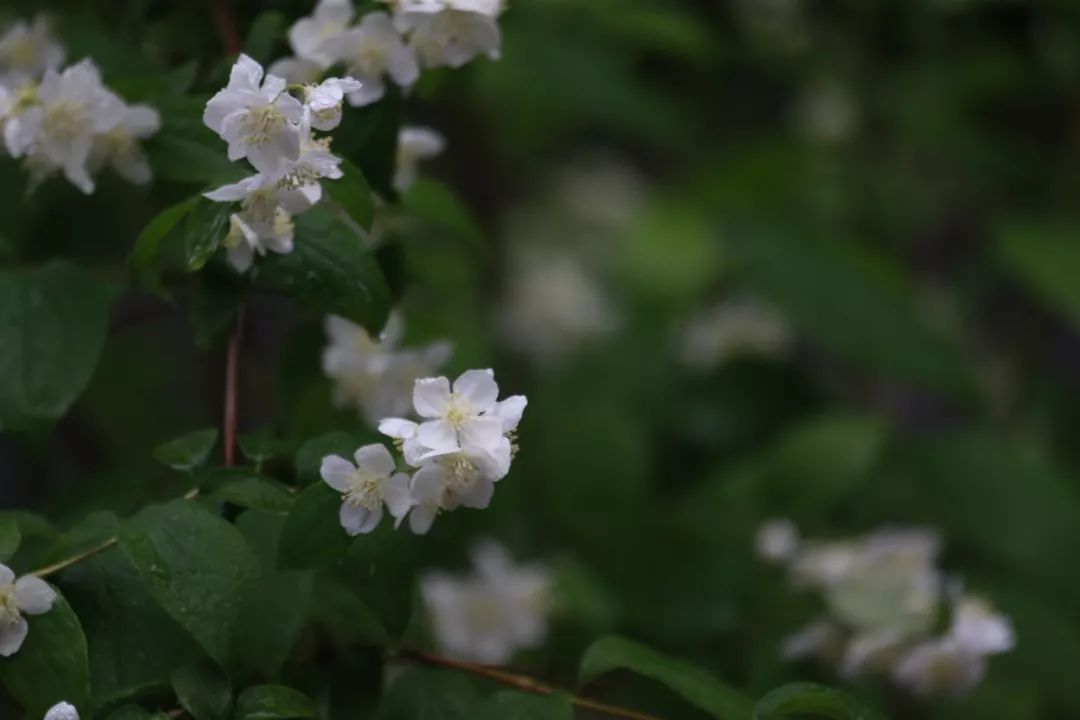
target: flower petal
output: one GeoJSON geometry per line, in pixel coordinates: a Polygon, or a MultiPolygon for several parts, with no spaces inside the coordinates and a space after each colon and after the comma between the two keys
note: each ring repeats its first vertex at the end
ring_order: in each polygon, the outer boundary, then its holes
{"type": "Polygon", "coordinates": [[[442,452],[458,448],[458,440],[457,433],[452,425],[444,420],[435,420],[423,423],[418,427],[417,438],[419,443],[433,451],[442,452]]]}
{"type": "Polygon", "coordinates": [[[527,405],[527,398],[522,395],[515,395],[497,403],[492,413],[502,421],[504,432],[512,432],[518,427],[524,411],[527,405]]]}
{"type": "MultiPolygon", "coordinates": [[[[370,528],[366,530],[364,528],[370,522],[370,517],[373,513],[369,511],[363,506],[345,503],[340,507],[339,517],[340,523],[348,535],[355,536],[366,532],[370,532],[370,528]]],[[[381,508],[379,511],[381,518],[381,508]]]]}
{"type": "Polygon", "coordinates": [[[355,473],[356,467],[346,459],[336,455],[331,455],[323,458],[320,468],[320,476],[330,487],[339,492],[346,492],[355,473]]]}
{"type": "Polygon", "coordinates": [[[5,657],[9,657],[16,653],[21,647],[25,639],[28,632],[28,625],[25,619],[20,617],[13,622],[0,624],[0,656],[5,657]]]}
{"type": "Polygon", "coordinates": [[[478,417],[468,422],[461,428],[460,435],[461,444],[465,446],[472,445],[491,450],[497,447],[503,439],[503,423],[497,417],[478,417]]]}
{"type": "Polygon", "coordinates": [[[464,373],[454,382],[453,391],[467,400],[478,413],[485,412],[494,407],[498,396],[498,387],[494,379],[494,375],[491,369],[484,370],[470,370],[464,373]]]}
{"type": "Polygon", "coordinates": [[[413,509],[409,516],[409,525],[412,532],[418,535],[425,535],[430,529],[437,514],[438,510],[436,506],[430,505],[420,505],[413,509]]]}
{"type": "Polygon", "coordinates": [[[465,491],[458,494],[458,499],[463,506],[475,509],[483,509],[489,507],[494,491],[494,483],[488,478],[480,477],[468,488],[465,491]]]}
{"type": "Polygon", "coordinates": [[[0,587],[11,585],[15,580],[15,574],[7,565],[0,564],[0,587]]]}
{"type": "Polygon", "coordinates": [[[450,384],[447,378],[443,377],[425,378],[417,379],[414,386],[413,399],[415,410],[421,417],[430,418],[439,417],[449,402],[450,396],[450,384]]]}
{"type": "Polygon", "coordinates": [[[387,418],[380,421],[378,425],[379,432],[391,437],[401,439],[409,439],[415,436],[419,426],[413,421],[401,418],[387,418]]]}
{"type": "Polygon", "coordinates": [[[21,577],[15,584],[15,598],[17,607],[24,613],[31,615],[40,615],[49,611],[57,597],[55,590],[45,581],[33,575],[21,577]]]}
{"type": "Polygon", "coordinates": [[[49,709],[43,720],[79,720],[79,715],[77,709],[69,703],[65,702],[61,702],[49,709]]]}
{"type": "Polygon", "coordinates": [[[396,466],[393,457],[384,445],[376,443],[363,446],[355,452],[354,457],[357,467],[376,475],[388,476],[394,471],[396,466]]]}
{"type": "Polygon", "coordinates": [[[410,477],[403,473],[398,473],[389,478],[383,488],[383,498],[392,516],[399,519],[405,516],[413,506],[413,500],[410,488],[410,477]]]}

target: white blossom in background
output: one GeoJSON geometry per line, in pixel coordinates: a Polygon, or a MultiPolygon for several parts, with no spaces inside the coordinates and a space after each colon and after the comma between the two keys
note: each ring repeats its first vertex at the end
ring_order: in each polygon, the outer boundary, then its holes
{"type": "Polygon", "coordinates": [[[501,33],[497,20],[504,8],[501,0],[396,0],[394,22],[398,29],[409,36],[409,41],[422,65],[427,68],[444,67],[459,68],[480,55],[497,61],[501,53],[501,33]]]}
{"type": "Polygon", "coordinates": [[[417,379],[414,387],[413,406],[420,423],[404,418],[386,418],[379,423],[379,431],[395,439],[407,463],[417,469],[411,484],[414,505],[410,519],[410,528],[419,535],[427,532],[438,513],[463,507],[484,508],[490,503],[495,483],[507,475],[516,450],[515,434],[527,403],[525,396],[513,396],[501,401],[497,399],[499,390],[491,370],[471,370],[463,373],[452,385],[446,377],[417,379]]]}
{"type": "Polygon", "coordinates": [[[401,347],[404,333],[404,323],[400,313],[394,312],[379,337],[374,338],[362,327],[346,319],[334,316],[327,317],[324,324],[328,342],[322,354],[322,367],[325,374],[334,381],[334,403],[340,407],[355,407],[370,425],[375,426],[384,418],[407,415],[412,409],[412,392],[416,379],[430,376],[449,360],[453,350],[447,342],[438,342],[415,348],[401,347]]]}
{"type": "Polygon", "coordinates": [[[399,131],[393,187],[400,192],[408,190],[417,180],[420,162],[441,154],[445,149],[446,143],[443,136],[431,128],[415,126],[406,126],[399,131]]]}
{"type": "Polygon", "coordinates": [[[49,21],[44,15],[38,15],[32,22],[18,21],[11,24],[0,36],[0,85],[19,85],[28,81],[35,82],[43,76],[48,70],[58,70],[64,61],[66,53],[62,45],[53,37],[49,21]]]}
{"type": "Polygon", "coordinates": [[[836,666],[841,675],[850,678],[869,671],[885,674],[917,694],[962,694],[976,685],[985,673],[987,656],[1009,651],[1015,642],[1011,623],[982,599],[947,590],[944,573],[935,565],[942,546],[939,535],[931,530],[886,528],[861,537],[837,540],[798,540],[797,530],[788,521],[767,522],[758,533],[759,552],[768,559],[786,563],[794,587],[819,591],[827,612],[786,639],[780,653],[789,661],[813,657],[836,666]],[[945,634],[933,635],[949,596],[951,601],[952,622],[945,634]]]}
{"type": "Polygon", "coordinates": [[[364,16],[359,26],[351,28],[328,43],[334,54],[344,64],[349,75],[361,82],[361,88],[347,95],[348,102],[353,106],[363,106],[380,100],[385,93],[385,77],[389,77],[398,86],[408,88],[419,78],[419,68],[414,51],[407,45],[388,14],[384,12],[373,12],[364,16]]]}
{"type": "Polygon", "coordinates": [[[374,530],[382,518],[384,504],[398,525],[411,508],[412,503],[409,485],[410,479],[407,474],[395,472],[396,466],[394,458],[382,444],[369,444],[358,449],[354,455],[355,463],[336,455],[330,455],[323,458],[320,470],[321,477],[330,487],[342,494],[342,506],[340,512],[340,523],[349,535],[365,534],[374,530]]]}
{"type": "Polygon", "coordinates": [[[506,664],[518,650],[539,646],[546,639],[548,618],[552,605],[553,578],[543,566],[517,566],[502,546],[489,541],[478,546],[472,553],[473,571],[470,575],[458,576],[439,571],[426,572],[421,579],[421,589],[435,639],[441,651],[457,659],[494,665],[506,664]]]}
{"type": "Polygon", "coordinates": [[[78,711],[74,706],[66,702],[61,702],[49,709],[42,720],[80,720],[78,711]]]}
{"type": "Polygon", "coordinates": [[[147,139],[157,133],[161,126],[160,114],[154,109],[145,105],[127,105],[123,109],[116,125],[106,132],[95,137],[88,161],[91,172],[96,173],[106,166],[110,167],[119,175],[132,184],[148,184],[152,178],[152,171],[147,158],[138,141],[147,139]]]}
{"type": "Polygon", "coordinates": [[[776,311],[761,302],[744,298],[721,301],[691,318],[683,329],[681,337],[681,357],[687,365],[701,369],[708,369],[740,356],[753,355],[771,358],[782,356],[792,341],[792,333],[787,323],[776,311]]]}
{"type": "Polygon", "coordinates": [[[817,82],[805,91],[796,108],[796,118],[798,129],[809,139],[826,143],[834,143],[843,141],[851,137],[855,130],[858,122],[858,109],[856,100],[849,88],[836,79],[825,79],[817,82]]]}
{"type": "Polygon", "coordinates": [[[50,610],[56,598],[56,592],[44,581],[33,575],[24,576],[16,580],[13,570],[0,563],[0,657],[10,657],[20,649],[29,631],[29,625],[25,617],[44,614],[50,610]]]}
{"type": "Polygon", "coordinates": [[[335,39],[346,31],[355,14],[352,0],[319,0],[311,16],[299,19],[289,30],[288,38],[296,58],[310,62],[322,69],[328,68],[339,59],[329,48],[335,39]]]}

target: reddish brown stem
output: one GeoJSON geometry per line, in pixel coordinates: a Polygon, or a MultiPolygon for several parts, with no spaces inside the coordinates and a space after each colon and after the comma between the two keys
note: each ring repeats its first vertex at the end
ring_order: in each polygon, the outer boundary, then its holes
{"type": "Polygon", "coordinates": [[[211,0],[211,7],[219,36],[226,51],[230,56],[239,54],[241,50],[241,43],[234,16],[227,0],[211,0]]]}
{"type": "MultiPolygon", "coordinates": [[[[395,656],[408,660],[446,668],[475,675],[516,689],[520,691],[545,696],[563,692],[559,689],[545,684],[531,677],[512,673],[495,667],[443,657],[436,654],[422,651],[398,651],[395,656]]],[[[570,695],[570,700],[574,706],[626,720],[662,720],[656,716],[574,695],[570,695]]]]}
{"type": "Polygon", "coordinates": [[[242,336],[244,313],[244,308],[242,305],[237,313],[235,328],[228,342],[226,358],[223,430],[224,440],[224,465],[230,467],[234,465],[237,427],[237,406],[239,363],[239,358],[242,336]]]}

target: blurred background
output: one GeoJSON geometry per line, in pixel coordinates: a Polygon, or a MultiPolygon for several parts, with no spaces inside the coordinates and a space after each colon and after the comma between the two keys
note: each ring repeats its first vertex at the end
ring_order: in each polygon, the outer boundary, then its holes
{"type": "MultiPolygon", "coordinates": [[[[556,572],[561,598],[547,645],[521,655],[515,666],[570,685],[579,652],[599,634],[615,630],[696,662],[755,696],[788,680],[812,679],[844,686],[898,718],[1021,718],[1080,717],[1080,689],[1070,675],[1080,664],[1080,446],[1075,440],[1080,377],[1080,4],[1058,0],[513,0],[503,16],[503,60],[427,73],[403,102],[405,122],[435,128],[447,142],[389,215],[376,247],[398,297],[406,347],[447,340],[454,346],[445,373],[492,366],[503,393],[529,396],[518,460],[489,511],[453,514],[437,524],[424,549],[424,564],[455,568],[478,537],[497,536],[520,558],[546,560],[556,572]],[[783,660],[782,641],[821,611],[816,595],[792,590],[783,572],[758,558],[754,538],[762,521],[790,517],[807,536],[840,538],[887,526],[921,526],[941,533],[941,567],[992,602],[1015,623],[1016,649],[991,661],[987,679],[963,698],[920,700],[871,675],[846,682],[828,665],[783,660]]],[[[60,424],[0,437],[0,503],[73,519],[89,508],[127,512],[178,492],[183,480],[154,462],[149,449],[182,432],[220,423],[223,362],[220,328],[204,321],[201,348],[187,318],[199,314],[198,290],[179,293],[174,307],[132,288],[114,306],[111,335],[87,392],[60,424]]],[[[168,130],[185,133],[229,67],[202,3],[85,1],[55,4],[55,26],[72,59],[92,55],[118,93],[157,102],[168,130]]],[[[0,257],[31,261],[66,254],[121,283],[134,237],[160,208],[193,192],[174,152],[150,142],[157,183],[143,190],[105,179],[91,198],[56,180],[26,196],[25,175],[14,161],[0,157],[0,257]]],[[[249,306],[242,342],[241,431],[265,430],[291,444],[337,429],[377,438],[355,409],[335,404],[334,382],[321,371],[325,321],[268,297],[249,306]]],[[[232,2],[244,47],[263,63],[286,54],[284,30],[311,2],[232,2]]],[[[597,694],[675,717],[698,717],[644,680],[614,677],[596,687],[597,694]]],[[[8,0],[7,18],[32,16],[43,4],[8,0]]]]}

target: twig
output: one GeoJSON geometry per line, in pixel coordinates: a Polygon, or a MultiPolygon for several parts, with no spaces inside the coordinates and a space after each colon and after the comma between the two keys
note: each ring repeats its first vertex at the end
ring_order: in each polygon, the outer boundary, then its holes
{"type": "Polygon", "coordinates": [[[76,564],[92,557],[110,548],[118,542],[118,538],[114,536],[109,538],[99,545],[61,561],[34,571],[29,574],[43,578],[56,573],[76,564]]]}
{"type": "Polygon", "coordinates": [[[224,463],[227,468],[234,465],[237,425],[237,406],[239,359],[245,307],[241,306],[237,313],[236,324],[228,343],[226,359],[225,380],[224,413],[223,425],[224,431],[224,463]]]}
{"type": "Polygon", "coordinates": [[[241,44],[234,17],[227,0],[211,0],[211,6],[219,35],[227,53],[231,55],[238,55],[241,50],[241,44]]]}
{"type": "MultiPolygon", "coordinates": [[[[561,692],[560,689],[545,684],[531,677],[480,664],[456,660],[423,651],[398,651],[392,656],[400,658],[468,673],[529,693],[546,696],[561,692]]],[[[590,710],[626,720],[662,720],[656,716],[574,695],[570,695],[570,701],[576,707],[590,710]]]]}

